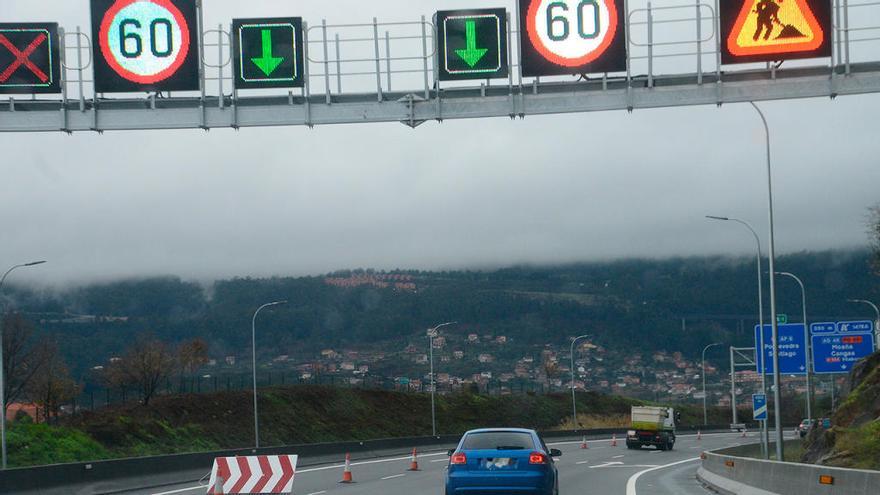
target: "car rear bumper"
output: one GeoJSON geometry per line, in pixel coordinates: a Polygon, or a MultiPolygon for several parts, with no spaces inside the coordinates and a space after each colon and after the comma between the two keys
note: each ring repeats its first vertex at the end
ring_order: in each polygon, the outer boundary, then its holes
{"type": "Polygon", "coordinates": [[[497,495],[507,493],[522,495],[552,495],[554,486],[552,474],[539,472],[512,473],[501,476],[495,474],[485,475],[481,473],[466,472],[458,473],[450,472],[447,477],[446,488],[446,495],[497,495]]]}

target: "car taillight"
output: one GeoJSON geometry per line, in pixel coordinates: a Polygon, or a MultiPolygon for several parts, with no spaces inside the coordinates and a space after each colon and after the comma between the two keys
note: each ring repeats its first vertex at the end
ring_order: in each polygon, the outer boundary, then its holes
{"type": "Polygon", "coordinates": [[[529,457],[529,464],[547,464],[547,457],[543,453],[537,452],[532,452],[529,457]]]}
{"type": "Polygon", "coordinates": [[[451,458],[451,459],[450,463],[454,465],[459,465],[466,464],[467,460],[466,455],[463,453],[455,453],[451,458]]]}

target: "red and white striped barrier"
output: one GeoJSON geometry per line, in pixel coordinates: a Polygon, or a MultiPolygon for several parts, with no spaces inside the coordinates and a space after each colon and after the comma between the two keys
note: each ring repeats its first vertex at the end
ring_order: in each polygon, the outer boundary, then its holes
{"type": "Polygon", "coordinates": [[[283,455],[281,456],[221,457],[215,459],[211,474],[207,493],[211,495],[228,494],[292,494],[292,490],[298,455],[283,455]]]}

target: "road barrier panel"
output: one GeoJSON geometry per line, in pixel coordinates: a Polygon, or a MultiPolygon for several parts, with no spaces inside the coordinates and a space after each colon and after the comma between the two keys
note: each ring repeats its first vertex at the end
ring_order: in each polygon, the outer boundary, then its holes
{"type": "Polygon", "coordinates": [[[218,457],[214,461],[207,493],[212,495],[289,494],[293,493],[292,489],[298,457],[297,455],[264,455],[260,456],[218,457]]]}

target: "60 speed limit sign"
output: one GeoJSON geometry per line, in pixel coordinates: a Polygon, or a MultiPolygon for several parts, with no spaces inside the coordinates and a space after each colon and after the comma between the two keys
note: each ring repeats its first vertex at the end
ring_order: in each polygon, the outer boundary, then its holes
{"type": "Polygon", "coordinates": [[[625,9],[622,0],[520,0],[520,24],[523,28],[521,38],[524,75],[528,77],[547,75],[581,74],[593,72],[614,72],[626,70],[626,45],[624,25],[625,9]]]}
{"type": "Polygon", "coordinates": [[[92,0],[92,27],[94,43],[95,83],[97,92],[150,91],[172,91],[195,90],[199,88],[198,71],[198,53],[196,11],[195,0],[92,0]]]}

